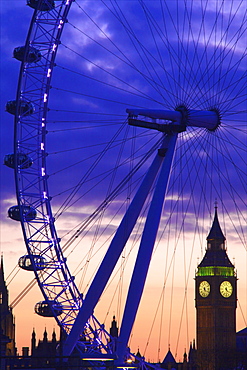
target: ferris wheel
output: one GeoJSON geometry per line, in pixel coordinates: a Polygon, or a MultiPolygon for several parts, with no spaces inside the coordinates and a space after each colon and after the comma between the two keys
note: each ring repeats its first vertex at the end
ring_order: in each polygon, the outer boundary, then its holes
{"type": "MultiPolygon", "coordinates": [[[[69,356],[76,347],[87,361],[114,361],[120,367],[126,367],[126,360],[136,358],[128,351],[128,344],[144,288],[152,255],[158,239],[168,244],[172,234],[176,248],[186,232],[193,232],[200,239],[216,197],[224,218],[224,227],[233,230],[245,246],[246,176],[246,9],[243,1],[193,1],[155,2],[143,1],[119,2],[115,1],[27,0],[33,13],[25,45],[16,47],[14,55],[21,63],[16,99],[7,102],[6,110],[15,116],[14,153],[6,155],[4,163],[15,171],[17,203],[8,210],[9,217],[21,223],[27,253],[19,259],[19,266],[28,271],[33,271],[44,298],[35,308],[36,314],[46,317],[54,317],[67,336],[64,346],[64,356],[69,356]],[[128,291],[118,338],[112,337],[93,313],[116,268],[123,277],[123,253],[128,244],[131,253],[133,246],[140,244],[128,291]],[[65,256],[79,241],[82,249],[87,249],[82,275],[86,276],[90,258],[105,246],[104,253],[94,266],[95,273],[86,286],[78,282],[68,266],[73,254],[65,256]]],[[[145,366],[144,360],[138,359],[136,367],[145,366]]]]}

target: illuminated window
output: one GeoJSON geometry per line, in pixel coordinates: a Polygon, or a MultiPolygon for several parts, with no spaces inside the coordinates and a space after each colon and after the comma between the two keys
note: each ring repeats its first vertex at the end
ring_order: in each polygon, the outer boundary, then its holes
{"type": "Polygon", "coordinates": [[[235,276],[234,267],[216,266],[208,266],[204,267],[198,267],[197,276],[235,276]]]}

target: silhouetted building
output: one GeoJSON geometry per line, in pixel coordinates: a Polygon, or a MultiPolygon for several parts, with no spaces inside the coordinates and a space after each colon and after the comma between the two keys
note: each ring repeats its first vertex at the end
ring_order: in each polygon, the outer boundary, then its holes
{"type": "Polygon", "coordinates": [[[113,352],[116,351],[117,346],[118,330],[117,323],[115,318],[115,314],[111,323],[110,332],[110,334],[112,338],[109,344],[111,345],[111,348],[113,352]]]}
{"type": "Polygon", "coordinates": [[[55,330],[53,330],[52,336],[51,340],[48,340],[48,334],[45,327],[45,329],[43,335],[43,340],[39,340],[37,346],[36,343],[36,334],[34,328],[33,330],[31,340],[31,355],[33,359],[32,361],[32,365],[36,364],[39,365],[43,363],[46,364],[53,364],[55,363],[55,359],[57,355],[57,348],[59,344],[59,341],[57,341],[56,336],[55,330]]]}
{"type": "Polygon", "coordinates": [[[110,329],[110,335],[115,338],[119,337],[118,336],[118,330],[117,323],[115,317],[115,316],[114,314],[110,329]]]}
{"type": "Polygon", "coordinates": [[[236,349],[236,318],[237,296],[237,279],[234,266],[230,261],[226,253],[225,238],[219,224],[217,212],[217,208],[215,208],[215,214],[212,226],[207,239],[207,245],[206,252],[201,262],[198,266],[195,283],[196,320],[197,342],[197,350],[196,361],[199,369],[216,370],[231,369],[235,369],[236,349]]]}
{"type": "Polygon", "coordinates": [[[193,370],[197,369],[196,368],[196,350],[195,341],[194,339],[192,344],[191,342],[190,345],[188,357],[188,361],[190,365],[190,369],[193,370]]]}
{"type": "Polygon", "coordinates": [[[160,365],[162,369],[169,370],[196,370],[197,368],[192,359],[190,359],[191,355],[190,351],[195,351],[195,348],[192,347],[192,345],[191,343],[189,355],[187,355],[186,349],[184,352],[183,357],[183,361],[181,362],[176,362],[176,361],[170,349],[168,351],[163,361],[160,365]]]}
{"type": "Polygon", "coordinates": [[[247,369],[247,327],[236,333],[237,356],[237,364],[239,369],[247,369]]]}
{"type": "Polygon", "coordinates": [[[218,219],[217,208],[215,208],[215,213],[213,223],[210,231],[207,237],[207,245],[206,252],[201,262],[198,266],[195,282],[196,322],[197,342],[197,349],[194,341],[190,345],[188,357],[185,351],[183,362],[176,362],[170,350],[170,348],[161,365],[162,369],[210,370],[247,370],[247,328],[236,333],[237,282],[235,268],[229,259],[227,255],[225,243],[226,239],[221,229],[218,219]]]}
{"type": "Polygon", "coordinates": [[[0,332],[1,350],[1,354],[7,356],[12,356],[16,355],[15,334],[15,323],[14,318],[11,307],[9,305],[9,301],[8,290],[5,282],[3,264],[3,256],[1,256],[0,273],[0,319],[1,323],[0,332]]]}
{"type": "Polygon", "coordinates": [[[169,349],[162,363],[161,362],[161,367],[164,369],[168,370],[177,369],[177,365],[178,365],[175,359],[170,350],[171,349],[169,349]]]}

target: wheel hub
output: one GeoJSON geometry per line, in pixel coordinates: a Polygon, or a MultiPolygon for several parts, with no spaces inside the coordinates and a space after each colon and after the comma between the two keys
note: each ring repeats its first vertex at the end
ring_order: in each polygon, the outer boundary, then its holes
{"type": "Polygon", "coordinates": [[[220,115],[217,109],[212,109],[207,111],[193,110],[188,109],[183,105],[177,107],[174,111],[164,110],[140,109],[128,109],[125,111],[129,114],[128,118],[128,122],[130,125],[154,129],[163,132],[167,133],[171,132],[179,132],[186,131],[186,126],[205,128],[210,131],[215,131],[219,127],[220,123],[220,115]],[[144,117],[144,119],[139,119],[139,116],[144,117]],[[165,121],[172,121],[169,123],[163,121],[165,121]]]}

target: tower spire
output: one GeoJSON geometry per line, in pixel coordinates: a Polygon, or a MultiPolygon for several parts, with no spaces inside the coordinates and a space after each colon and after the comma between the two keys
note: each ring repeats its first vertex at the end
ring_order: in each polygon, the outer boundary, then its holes
{"type": "Polygon", "coordinates": [[[198,266],[198,275],[204,274],[206,266],[208,274],[208,268],[213,269],[216,267],[222,267],[220,268],[226,267],[231,269],[227,272],[231,274],[229,275],[234,277],[234,266],[229,259],[226,252],[225,243],[226,239],[221,229],[218,218],[217,209],[215,206],[215,213],[213,222],[209,233],[207,237],[207,244],[206,253],[203,258],[201,262],[198,266]]]}
{"type": "Polygon", "coordinates": [[[6,354],[11,355],[16,355],[15,340],[15,325],[14,318],[11,307],[9,305],[8,289],[5,281],[4,274],[3,255],[1,255],[0,270],[0,343],[2,338],[6,345],[6,354]],[[6,338],[9,340],[6,342],[6,338]]]}
{"type": "Polygon", "coordinates": [[[207,237],[207,243],[208,241],[207,248],[208,249],[216,249],[214,250],[221,249],[225,249],[225,241],[226,239],[221,229],[218,218],[217,205],[216,203],[215,207],[215,211],[213,223],[209,233],[207,237]]]}
{"type": "Polygon", "coordinates": [[[3,255],[1,255],[0,272],[0,308],[3,312],[7,312],[8,310],[8,290],[5,281],[4,274],[3,259],[3,255]]]}
{"type": "Polygon", "coordinates": [[[1,258],[0,271],[0,277],[2,283],[3,281],[5,285],[4,275],[3,260],[3,254],[1,254],[1,258]]]}

